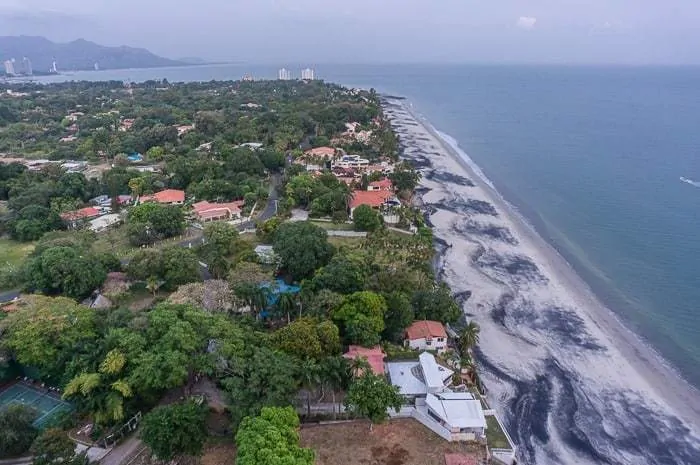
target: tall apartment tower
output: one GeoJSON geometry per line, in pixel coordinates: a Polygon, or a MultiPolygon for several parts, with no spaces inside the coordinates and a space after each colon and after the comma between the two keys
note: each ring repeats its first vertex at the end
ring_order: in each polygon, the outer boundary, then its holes
{"type": "Polygon", "coordinates": [[[278,72],[278,79],[281,80],[290,80],[292,79],[291,74],[291,72],[285,68],[281,68],[278,72]]]}
{"type": "Polygon", "coordinates": [[[13,76],[16,74],[15,71],[15,59],[11,59],[4,62],[5,74],[9,76],[13,76]]]}
{"type": "Polygon", "coordinates": [[[314,70],[310,68],[306,68],[301,71],[301,79],[304,80],[313,80],[315,79],[315,75],[314,70]]]}

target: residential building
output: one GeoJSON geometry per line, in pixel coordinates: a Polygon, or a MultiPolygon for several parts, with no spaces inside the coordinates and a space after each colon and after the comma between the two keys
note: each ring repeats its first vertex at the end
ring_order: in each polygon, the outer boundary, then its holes
{"type": "Polygon", "coordinates": [[[301,71],[301,79],[304,80],[314,80],[315,78],[315,74],[314,70],[310,68],[306,68],[301,71]]]}
{"type": "Polygon", "coordinates": [[[428,415],[446,429],[453,435],[459,435],[465,440],[475,440],[485,435],[486,421],[481,402],[468,392],[440,392],[435,394],[428,393],[425,400],[428,415]]]}
{"type": "Polygon", "coordinates": [[[121,121],[119,129],[120,132],[125,132],[131,129],[132,128],[135,121],[134,119],[125,119],[121,121]]]}
{"type": "Polygon", "coordinates": [[[180,125],[176,127],[178,134],[178,136],[181,136],[194,129],[195,129],[195,125],[180,125]]]}
{"type": "Polygon", "coordinates": [[[113,213],[98,217],[89,221],[89,229],[95,232],[101,232],[105,230],[114,225],[118,224],[122,221],[122,217],[118,214],[113,213]]]}
{"type": "Polygon", "coordinates": [[[22,63],[20,73],[26,76],[31,76],[33,75],[33,71],[32,64],[29,58],[28,57],[24,57],[22,61],[22,63]]]}
{"type": "Polygon", "coordinates": [[[368,363],[372,372],[377,375],[384,375],[385,371],[384,366],[384,358],[387,356],[379,345],[372,348],[367,348],[356,345],[350,345],[347,352],[342,356],[349,360],[354,360],[360,358],[365,359],[368,363]]]}
{"type": "Polygon", "coordinates": [[[379,181],[369,182],[367,190],[370,191],[382,191],[393,192],[393,185],[390,179],[385,178],[379,181]]]}
{"type": "Polygon", "coordinates": [[[378,209],[384,205],[393,197],[393,193],[385,191],[367,191],[357,190],[352,193],[352,198],[350,202],[350,211],[351,217],[354,210],[361,205],[367,205],[373,208],[378,209]]]}
{"type": "Polygon", "coordinates": [[[88,207],[77,210],[66,212],[60,214],[61,219],[65,222],[67,226],[71,229],[77,228],[89,220],[97,217],[101,215],[101,211],[97,208],[93,207],[88,207]]]}
{"type": "Polygon", "coordinates": [[[140,203],[151,202],[156,202],[161,204],[174,205],[180,205],[184,204],[185,196],[185,192],[180,190],[168,189],[149,195],[141,196],[140,203]]]}
{"type": "Polygon", "coordinates": [[[404,342],[406,346],[414,350],[444,352],[447,347],[447,335],[444,326],[438,321],[423,320],[415,322],[405,330],[405,338],[404,342]]]}
{"type": "Polygon", "coordinates": [[[239,219],[241,216],[241,209],[244,203],[243,201],[239,201],[227,203],[211,203],[207,201],[203,201],[193,204],[194,215],[202,222],[239,219]]]}
{"type": "Polygon", "coordinates": [[[291,72],[285,68],[281,68],[278,72],[278,79],[281,80],[290,80],[292,79],[291,72]]]}
{"type": "Polygon", "coordinates": [[[10,59],[5,61],[4,62],[5,74],[9,76],[14,76],[16,75],[15,70],[15,61],[14,59],[10,59]]]}
{"type": "Polygon", "coordinates": [[[368,167],[370,163],[369,160],[362,158],[358,155],[344,155],[332,163],[332,168],[339,167],[337,168],[342,168],[363,169],[368,167]]]}

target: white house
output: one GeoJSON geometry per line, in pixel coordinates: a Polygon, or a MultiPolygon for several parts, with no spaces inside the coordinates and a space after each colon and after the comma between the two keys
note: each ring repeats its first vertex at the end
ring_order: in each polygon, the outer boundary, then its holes
{"type": "Polygon", "coordinates": [[[443,392],[435,394],[427,394],[425,404],[429,416],[448,430],[452,434],[463,440],[475,440],[484,436],[486,427],[486,421],[483,409],[479,400],[474,398],[473,394],[466,392],[443,392]]]}
{"type": "Polygon", "coordinates": [[[123,220],[119,214],[107,214],[91,220],[89,222],[89,229],[95,232],[100,232],[105,230],[111,226],[119,223],[123,220]]]}
{"type": "Polygon", "coordinates": [[[340,158],[334,161],[331,166],[331,169],[339,168],[350,169],[348,168],[356,169],[360,169],[367,168],[370,163],[368,159],[362,158],[358,155],[345,155],[340,158]]]}
{"type": "Polygon", "coordinates": [[[405,338],[404,342],[405,346],[415,350],[426,351],[434,351],[441,353],[445,351],[447,347],[447,335],[445,329],[441,322],[426,320],[415,322],[405,330],[405,338]]]}

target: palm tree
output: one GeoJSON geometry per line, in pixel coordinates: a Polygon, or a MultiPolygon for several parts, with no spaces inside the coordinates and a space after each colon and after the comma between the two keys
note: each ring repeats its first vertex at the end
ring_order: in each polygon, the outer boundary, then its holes
{"type": "Polygon", "coordinates": [[[468,357],[471,349],[478,344],[479,338],[480,328],[476,322],[470,321],[462,330],[460,334],[458,343],[459,345],[460,352],[463,356],[468,357]]]}
{"type": "Polygon", "coordinates": [[[156,294],[156,293],[160,286],[160,284],[156,276],[151,276],[147,279],[146,286],[147,290],[148,290],[152,293],[155,298],[156,294]]]}
{"type": "Polygon", "coordinates": [[[340,390],[349,383],[350,375],[350,365],[347,359],[340,356],[324,358],[321,362],[321,371],[322,385],[325,384],[329,386],[331,390],[333,407],[333,419],[336,420],[336,391],[340,390]]]}
{"type": "Polygon", "coordinates": [[[290,314],[297,304],[296,301],[296,296],[292,293],[287,292],[280,294],[279,299],[277,303],[277,308],[281,315],[286,314],[287,318],[287,324],[291,323],[290,322],[290,314]]]}
{"type": "Polygon", "coordinates": [[[302,383],[302,387],[306,390],[307,410],[307,418],[310,417],[311,407],[310,399],[312,390],[321,383],[321,371],[319,366],[315,360],[307,359],[302,362],[300,367],[302,383]]]}
{"type": "Polygon", "coordinates": [[[367,359],[363,357],[356,357],[350,361],[349,368],[350,373],[352,379],[356,379],[360,377],[364,373],[369,370],[371,370],[371,367],[367,359]]]}

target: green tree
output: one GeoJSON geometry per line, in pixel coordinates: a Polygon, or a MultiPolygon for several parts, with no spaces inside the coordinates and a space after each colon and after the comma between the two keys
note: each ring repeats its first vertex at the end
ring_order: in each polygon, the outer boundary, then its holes
{"type": "Polygon", "coordinates": [[[352,215],[354,227],[356,231],[364,231],[373,232],[381,228],[383,224],[383,220],[379,212],[366,205],[361,205],[353,210],[352,215]]]}
{"type": "Polygon", "coordinates": [[[480,328],[478,324],[474,321],[470,321],[460,332],[458,341],[458,345],[460,350],[460,354],[464,357],[469,357],[469,353],[471,349],[479,343],[479,338],[480,328]]]}
{"type": "Polygon", "coordinates": [[[407,296],[400,292],[393,292],[384,295],[387,306],[387,310],[384,316],[385,328],[383,334],[383,339],[396,343],[402,342],[405,329],[413,323],[414,319],[414,313],[409,300],[407,296]]]}
{"type": "Polygon", "coordinates": [[[300,359],[318,359],[325,355],[337,354],[340,350],[340,340],[338,327],[330,321],[324,321],[320,322],[311,318],[300,318],[273,333],[272,340],[276,347],[283,351],[300,359]]]}
{"type": "Polygon", "coordinates": [[[388,409],[392,408],[397,412],[399,411],[403,402],[403,398],[399,393],[398,387],[389,384],[384,377],[376,375],[366,370],[362,375],[355,379],[351,384],[345,399],[345,405],[348,410],[364,417],[367,417],[370,421],[370,431],[375,423],[381,423],[388,419],[388,409]]]}
{"type": "Polygon", "coordinates": [[[259,414],[262,408],[266,406],[282,406],[291,405],[299,389],[298,368],[293,358],[286,354],[274,351],[264,347],[249,347],[244,357],[235,357],[230,363],[225,375],[221,381],[221,385],[231,401],[231,413],[233,422],[236,426],[243,417],[259,414]]]}
{"type": "Polygon", "coordinates": [[[30,449],[33,455],[32,465],[52,465],[56,464],[69,465],[84,465],[88,462],[85,454],[76,454],[75,448],[75,444],[68,436],[66,432],[59,429],[52,428],[46,430],[35,440],[30,449]]]}
{"type": "Polygon", "coordinates": [[[358,344],[368,347],[372,347],[380,342],[380,335],[384,328],[384,315],[386,311],[386,302],[382,296],[368,291],[354,293],[347,297],[342,305],[331,314],[334,321],[338,324],[347,343],[358,344]]]}
{"type": "Polygon", "coordinates": [[[88,252],[71,247],[59,247],[46,248],[28,261],[26,275],[26,285],[31,289],[39,290],[47,294],[62,294],[76,298],[86,297],[103,283],[107,275],[106,269],[98,257],[88,252]]]}
{"type": "Polygon", "coordinates": [[[91,344],[96,338],[96,316],[94,311],[78,304],[73,300],[61,297],[53,298],[36,295],[24,297],[22,304],[3,321],[4,334],[1,340],[2,345],[11,351],[16,361],[23,365],[37,368],[45,379],[53,378],[54,382],[59,381],[65,371],[67,363],[83,351],[90,351],[91,344]]]}
{"type": "Polygon", "coordinates": [[[261,410],[259,416],[248,416],[242,422],[235,437],[237,450],[236,465],[314,465],[314,454],[311,449],[301,448],[299,444],[300,440],[298,431],[299,421],[297,414],[292,407],[266,407],[261,410]]]}
{"type": "Polygon", "coordinates": [[[461,316],[461,311],[458,305],[452,296],[448,286],[443,283],[431,290],[416,292],[413,296],[411,302],[414,309],[416,320],[434,320],[446,323],[454,323],[458,321],[461,316]]]}
{"type": "Polygon", "coordinates": [[[199,263],[196,256],[192,250],[181,247],[175,246],[167,248],[162,251],[163,267],[163,273],[162,277],[165,282],[165,286],[171,290],[175,290],[177,286],[193,282],[201,281],[199,267],[199,263]]]}
{"type": "Polygon", "coordinates": [[[351,378],[350,373],[350,365],[347,359],[341,356],[330,356],[322,359],[320,363],[320,374],[322,386],[330,388],[332,398],[332,402],[334,406],[333,411],[333,418],[336,419],[336,393],[341,390],[347,387],[351,378]]]}
{"type": "Polygon", "coordinates": [[[20,455],[28,450],[37,434],[37,429],[32,425],[38,416],[36,411],[23,405],[10,405],[0,411],[0,458],[8,458],[20,455]]]}
{"type": "Polygon", "coordinates": [[[309,222],[294,222],[281,224],[275,234],[273,246],[276,253],[280,256],[283,268],[292,275],[294,279],[299,280],[312,276],[314,271],[328,263],[334,252],[333,246],[327,242],[327,231],[309,222]]]}
{"type": "Polygon", "coordinates": [[[328,264],[316,272],[311,283],[314,289],[326,289],[343,294],[349,294],[363,290],[369,273],[369,268],[362,257],[357,255],[337,254],[332,258],[328,264]]]}
{"type": "Polygon", "coordinates": [[[132,388],[124,376],[124,368],[127,362],[125,355],[116,349],[109,352],[99,366],[98,371],[93,373],[83,372],[72,379],[66,386],[63,393],[63,398],[77,401],[82,409],[92,414],[96,422],[100,424],[108,424],[123,420],[125,416],[124,406],[125,400],[133,396],[132,388]]]}
{"type": "Polygon", "coordinates": [[[197,404],[191,401],[157,407],[143,417],[140,436],[158,458],[165,461],[170,461],[176,457],[184,455],[191,456],[199,456],[202,452],[204,444],[208,436],[206,424],[207,411],[206,406],[197,404]]]}

